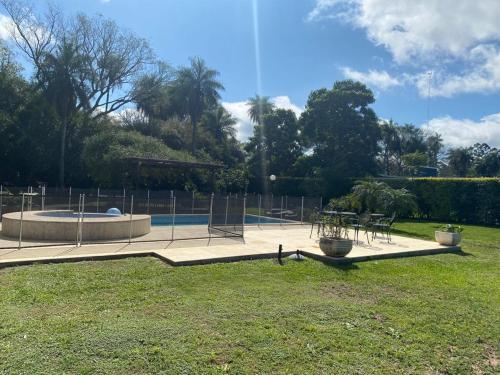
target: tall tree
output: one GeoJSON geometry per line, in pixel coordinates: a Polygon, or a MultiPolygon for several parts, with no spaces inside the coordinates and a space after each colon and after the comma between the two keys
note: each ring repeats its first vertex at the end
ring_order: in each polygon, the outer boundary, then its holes
{"type": "Polygon", "coordinates": [[[425,140],[427,151],[428,161],[430,166],[437,167],[438,161],[438,157],[443,147],[443,140],[440,134],[434,133],[435,134],[428,135],[425,140]]]}
{"type": "Polygon", "coordinates": [[[300,141],[299,123],[294,112],[290,110],[280,109],[276,109],[261,118],[262,124],[255,126],[253,135],[246,145],[246,149],[249,154],[248,162],[252,180],[252,184],[258,186],[259,190],[264,190],[268,173],[270,173],[280,176],[288,176],[292,167],[302,153],[302,149],[300,141]]]}
{"type": "Polygon", "coordinates": [[[213,135],[217,142],[225,142],[227,138],[235,137],[236,133],[234,126],[237,122],[235,118],[222,106],[218,105],[217,107],[204,113],[204,120],[203,122],[208,131],[213,135]]]}
{"type": "Polygon", "coordinates": [[[178,70],[174,86],[174,95],[179,99],[190,118],[192,127],[191,150],[193,155],[196,151],[196,129],[203,113],[207,109],[215,106],[220,98],[220,91],[224,90],[223,84],[218,80],[219,72],[213,69],[208,68],[204,60],[198,57],[189,59],[191,63],[189,67],[183,67],[178,70]]]}
{"type": "Polygon", "coordinates": [[[455,176],[462,177],[466,176],[469,170],[471,164],[472,158],[470,151],[466,148],[456,148],[454,149],[449,149],[447,157],[448,163],[451,173],[455,176]]]}
{"type": "Polygon", "coordinates": [[[60,184],[64,185],[65,141],[65,130],[75,114],[81,112],[95,119],[105,116],[117,110],[136,99],[134,95],[137,91],[132,89],[136,82],[147,70],[153,60],[153,54],[146,41],[127,31],[121,29],[112,21],[99,16],[92,18],[81,15],[66,21],[56,9],[50,7],[47,16],[40,16],[23,0],[0,0],[0,2],[13,22],[12,36],[15,42],[33,64],[35,72],[35,78],[41,87],[49,88],[53,93],[46,92],[50,97],[56,91],[61,90],[56,96],[66,96],[68,90],[73,90],[62,107],[60,101],[57,106],[62,112],[58,113],[63,123],[61,134],[61,143],[60,184]],[[54,71],[66,71],[64,79],[54,77],[54,71]]]}
{"type": "Polygon", "coordinates": [[[375,173],[377,169],[376,157],[379,149],[380,131],[376,114],[370,106],[374,101],[373,93],[363,83],[347,80],[336,82],[331,90],[323,88],[312,92],[309,96],[305,110],[302,114],[301,121],[304,137],[312,148],[317,166],[322,170],[325,177],[342,176],[362,176],[375,173]]]}
{"type": "Polygon", "coordinates": [[[262,124],[262,120],[264,116],[270,114],[275,108],[274,104],[270,100],[269,96],[262,96],[256,95],[253,97],[248,99],[249,108],[248,113],[252,121],[256,124],[262,124]]]}
{"type": "Polygon", "coordinates": [[[387,122],[383,121],[380,125],[381,137],[380,147],[381,145],[381,152],[382,162],[384,173],[388,175],[395,172],[391,167],[391,162],[397,158],[401,153],[401,140],[397,129],[397,125],[391,120],[387,122]]]}

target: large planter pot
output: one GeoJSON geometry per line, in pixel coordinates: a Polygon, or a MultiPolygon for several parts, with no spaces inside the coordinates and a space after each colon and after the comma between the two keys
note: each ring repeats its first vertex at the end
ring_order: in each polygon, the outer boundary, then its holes
{"type": "Polygon", "coordinates": [[[452,232],[435,231],[435,238],[436,240],[440,245],[455,246],[459,244],[461,240],[461,234],[452,232]]]}
{"type": "Polygon", "coordinates": [[[338,239],[326,237],[321,237],[319,243],[320,248],[325,255],[332,257],[343,257],[347,255],[352,249],[353,241],[349,239],[338,239]]]}

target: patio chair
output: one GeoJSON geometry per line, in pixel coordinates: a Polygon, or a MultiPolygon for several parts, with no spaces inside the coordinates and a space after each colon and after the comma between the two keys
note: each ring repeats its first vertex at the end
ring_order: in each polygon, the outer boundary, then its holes
{"type": "Polygon", "coordinates": [[[372,234],[373,232],[374,236],[372,239],[376,237],[376,233],[379,232],[383,235],[386,234],[387,239],[388,243],[391,241],[391,234],[392,226],[396,218],[396,212],[394,212],[390,218],[384,218],[380,219],[377,223],[372,224],[373,228],[372,234]]]}
{"type": "Polygon", "coordinates": [[[359,231],[364,229],[368,244],[370,244],[368,232],[371,228],[371,218],[370,213],[367,212],[362,214],[355,218],[351,218],[352,222],[350,226],[354,229],[354,239],[356,242],[356,244],[359,244],[359,231]]]}

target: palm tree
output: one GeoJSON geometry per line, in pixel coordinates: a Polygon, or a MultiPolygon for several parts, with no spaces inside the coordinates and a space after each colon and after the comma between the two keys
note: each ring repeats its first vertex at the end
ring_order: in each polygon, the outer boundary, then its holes
{"type": "Polygon", "coordinates": [[[219,105],[215,109],[205,112],[204,117],[204,121],[205,125],[209,131],[213,133],[215,138],[219,142],[225,142],[227,138],[231,137],[234,138],[236,133],[234,126],[237,121],[224,107],[219,105]]]}
{"type": "Polygon", "coordinates": [[[275,106],[270,100],[268,96],[264,96],[254,95],[256,96],[248,99],[248,103],[250,107],[248,113],[252,121],[257,124],[262,124],[262,117],[270,113],[274,110],[275,106]]]}
{"type": "Polygon", "coordinates": [[[196,57],[190,59],[191,63],[190,67],[183,67],[178,70],[175,85],[175,92],[190,118],[192,127],[192,140],[191,138],[192,153],[194,154],[196,150],[196,128],[202,115],[205,110],[216,105],[220,97],[219,91],[224,90],[222,83],[217,78],[220,72],[208,68],[203,59],[196,57]]]}
{"type": "Polygon", "coordinates": [[[60,186],[64,186],[65,172],[65,162],[66,140],[68,129],[71,123],[75,110],[77,101],[85,102],[87,88],[83,86],[77,75],[82,73],[83,58],[78,52],[77,46],[69,41],[64,40],[54,54],[48,53],[44,56],[41,68],[38,73],[40,82],[46,97],[58,114],[61,122],[60,154],[59,169],[59,182],[60,186]]]}

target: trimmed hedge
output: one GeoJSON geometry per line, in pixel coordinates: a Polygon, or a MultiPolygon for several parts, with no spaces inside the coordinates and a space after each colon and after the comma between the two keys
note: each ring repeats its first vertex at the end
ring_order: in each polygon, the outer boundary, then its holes
{"type": "MultiPolygon", "coordinates": [[[[418,209],[411,217],[446,222],[469,223],[475,224],[500,225],[500,178],[446,178],[434,177],[402,178],[379,178],[375,180],[384,182],[396,189],[405,188],[415,195],[418,209]]],[[[338,198],[351,192],[352,187],[361,179],[347,178],[338,178],[325,181],[321,179],[305,178],[279,177],[272,187],[275,195],[304,196],[323,196],[326,201],[330,198],[338,198]]]]}
{"type": "Polygon", "coordinates": [[[418,208],[415,217],[423,218],[441,221],[496,225],[500,225],[500,179],[496,178],[413,178],[399,179],[382,179],[393,188],[406,188],[416,196],[418,208]]]}

